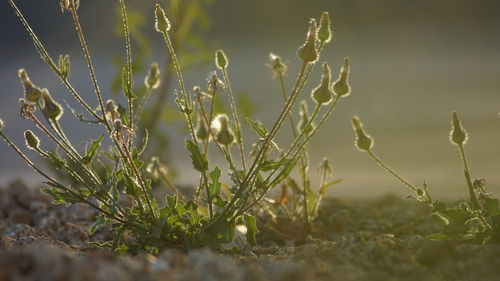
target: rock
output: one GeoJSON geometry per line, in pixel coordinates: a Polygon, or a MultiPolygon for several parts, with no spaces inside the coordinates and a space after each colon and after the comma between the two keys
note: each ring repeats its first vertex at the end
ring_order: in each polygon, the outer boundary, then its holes
{"type": "Polygon", "coordinates": [[[25,209],[19,208],[15,208],[17,209],[12,210],[9,215],[9,221],[14,224],[24,224],[31,225],[33,220],[33,213],[25,209]]]}

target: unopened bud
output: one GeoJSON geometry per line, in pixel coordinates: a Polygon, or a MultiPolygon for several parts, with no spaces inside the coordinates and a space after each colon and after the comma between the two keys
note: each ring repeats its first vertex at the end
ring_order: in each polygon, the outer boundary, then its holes
{"type": "Polygon", "coordinates": [[[79,6],[80,2],[80,0],[60,0],[60,5],[62,14],[65,10],[70,10],[70,8],[74,7],[75,10],[77,10],[79,6]]]}
{"type": "Polygon", "coordinates": [[[70,64],[69,55],[65,55],[64,58],[61,54],[59,57],[58,65],[59,63],[58,69],[60,73],[62,78],[65,79],[68,77],[70,70],[70,64]]]}
{"type": "Polygon", "coordinates": [[[226,114],[220,114],[215,117],[212,127],[215,129],[215,140],[219,143],[226,146],[233,144],[233,143],[235,139],[234,135],[229,127],[229,122],[228,118],[226,114]]]}
{"type": "Polygon", "coordinates": [[[223,50],[220,50],[220,49],[216,51],[216,54],[215,59],[216,65],[219,69],[223,70],[224,69],[228,66],[228,60],[226,55],[223,50]]]}
{"type": "Polygon", "coordinates": [[[300,105],[299,116],[300,114],[300,121],[298,125],[297,126],[298,131],[300,132],[304,131],[306,135],[308,135],[313,131],[314,127],[315,127],[313,123],[307,124],[310,122],[310,118],[306,101],[302,101],[300,105]]]}
{"type": "Polygon", "coordinates": [[[41,94],[41,89],[35,86],[30,80],[25,70],[21,68],[18,72],[18,75],[21,80],[25,93],[25,97],[27,101],[35,103],[38,102],[41,97],[42,93],[41,94]]]}
{"type": "Polygon", "coordinates": [[[42,92],[42,97],[44,101],[44,105],[42,111],[43,113],[48,119],[57,120],[61,117],[63,113],[63,109],[61,105],[53,100],[50,94],[47,89],[43,89],[42,92]]]}
{"type": "Polygon", "coordinates": [[[318,32],[318,39],[323,43],[327,43],[331,41],[332,35],[330,19],[329,14],[328,12],[324,11],[322,15],[320,20],[320,24],[318,32]]]}
{"type": "Polygon", "coordinates": [[[308,33],[306,41],[299,49],[298,51],[298,55],[302,60],[305,63],[309,63],[314,62],[318,59],[318,55],[316,47],[317,33],[317,26],[316,21],[315,19],[311,19],[308,33]]]}
{"type": "Polygon", "coordinates": [[[27,147],[31,149],[36,150],[39,148],[40,141],[38,137],[35,135],[34,135],[32,131],[28,130],[24,132],[24,134],[27,147]]]}
{"type": "Polygon", "coordinates": [[[152,63],[147,76],[145,78],[144,82],[147,88],[152,89],[156,89],[159,87],[160,83],[160,72],[159,67],[157,63],[152,63]]]}
{"type": "Polygon", "coordinates": [[[326,104],[330,102],[332,98],[333,94],[330,88],[331,72],[331,71],[329,67],[326,62],[323,65],[323,72],[321,82],[315,89],[313,89],[311,96],[318,104],[326,104]]]}
{"type": "Polygon", "coordinates": [[[350,68],[350,60],[349,58],[345,58],[343,67],[341,69],[339,77],[333,84],[333,92],[340,97],[344,97],[349,95],[351,90],[348,79],[349,78],[350,68]]]}
{"type": "Polygon", "coordinates": [[[269,54],[269,55],[271,62],[271,64],[267,65],[270,67],[274,78],[278,75],[285,75],[287,68],[288,67],[284,64],[283,63],[280,57],[272,53],[269,54]]]}
{"type": "Polygon", "coordinates": [[[109,99],[110,100],[107,100],[105,108],[106,114],[109,115],[111,120],[114,120],[118,115],[118,109],[113,100],[109,99]]]}
{"type": "Polygon", "coordinates": [[[171,26],[169,21],[165,14],[165,12],[162,7],[158,4],[156,4],[155,9],[155,27],[158,32],[166,32],[171,29],[170,28],[171,26]]]}
{"type": "Polygon", "coordinates": [[[367,151],[371,149],[373,145],[373,140],[370,136],[366,134],[362,126],[361,122],[357,116],[354,116],[352,119],[353,128],[354,128],[356,136],[356,140],[355,144],[358,149],[367,151]]]}
{"type": "Polygon", "coordinates": [[[458,116],[457,112],[453,112],[452,115],[452,130],[450,134],[450,139],[452,143],[459,145],[466,143],[468,137],[466,132],[463,128],[461,122],[458,118],[458,116]]]}

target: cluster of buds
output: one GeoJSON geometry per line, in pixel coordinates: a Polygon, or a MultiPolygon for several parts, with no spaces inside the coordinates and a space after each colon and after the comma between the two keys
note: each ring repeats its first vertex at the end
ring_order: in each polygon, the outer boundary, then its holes
{"type": "Polygon", "coordinates": [[[23,119],[27,119],[31,117],[29,116],[32,115],[35,110],[36,109],[34,104],[28,102],[27,103],[25,99],[21,98],[19,101],[20,105],[20,114],[23,119]]]}
{"type": "Polygon", "coordinates": [[[159,67],[157,63],[152,63],[149,70],[148,74],[145,78],[144,82],[147,88],[149,89],[153,89],[153,90],[158,88],[160,84],[160,72],[159,67]]]}

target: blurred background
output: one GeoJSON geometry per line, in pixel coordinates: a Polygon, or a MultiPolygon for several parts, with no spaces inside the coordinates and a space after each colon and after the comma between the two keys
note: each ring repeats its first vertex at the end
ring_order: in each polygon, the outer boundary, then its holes
{"type": "MultiPolygon", "coordinates": [[[[331,189],[330,195],[341,197],[371,197],[391,193],[406,196],[410,191],[381,169],[363,153],[356,151],[350,121],[351,115],[359,115],[364,122],[365,128],[375,139],[374,151],[390,165],[416,185],[426,181],[434,194],[449,198],[458,198],[467,194],[457,149],[448,142],[451,111],[458,111],[470,138],[466,147],[473,177],[486,178],[490,191],[500,193],[500,118],[500,5],[500,1],[439,0],[406,1],[402,0],[326,0],[304,1],[297,0],[251,1],[214,0],[200,6],[205,17],[192,30],[196,37],[190,45],[196,57],[186,76],[187,86],[205,85],[210,72],[215,69],[212,59],[207,60],[203,54],[212,54],[216,49],[223,48],[230,58],[229,72],[234,90],[245,94],[255,111],[254,117],[269,125],[276,119],[282,100],[278,80],[273,80],[267,65],[269,51],[278,54],[288,65],[287,81],[289,89],[296,77],[300,63],[296,55],[297,47],[303,43],[310,17],[319,18],[323,10],[329,11],[333,21],[333,39],[322,54],[321,61],[328,61],[336,77],[344,56],[351,57],[351,96],[342,100],[333,117],[313,141],[311,147],[311,175],[316,175],[315,167],[324,156],[329,157],[334,167],[335,177],[345,180],[331,189]],[[199,52],[193,46],[201,46],[199,52]]],[[[19,117],[18,100],[24,93],[16,73],[20,67],[26,68],[33,82],[39,86],[48,88],[58,101],[65,100],[77,110],[82,111],[46,65],[41,61],[25,31],[6,1],[0,1],[0,77],[1,92],[0,116],[6,123],[5,132],[19,144],[24,142],[22,135],[25,129],[34,127],[30,122],[19,117]]],[[[16,1],[53,57],[69,53],[72,63],[70,82],[93,104],[97,104],[69,13],[61,14],[58,1],[16,1]]],[[[80,17],[93,57],[100,85],[105,97],[121,97],[113,93],[113,82],[117,74],[116,59],[124,56],[123,39],[118,36],[120,18],[117,12],[117,1],[97,1],[83,0],[79,9],[80,17]]],[[[148,42],[140,59],[149,64],[156,60],[165,69],[166,50],[159,34],[154,31],[152,7],[158,1],[128,0],[128,6],[139,34],[148,42]]],[[[158,128],[168,136],[164,158],[176,172],[176,181],[183,184],[195,183],[189,158],[183,147],[181,123],[162,123],[158,128]]],[[[0,144],[0,185],[5,185],[17,177],[34,184],[41,181],[6,144],[0,144]]],[[[72,140],[82,148],[87,137],[95,138],[104,132],[100,127],[79,123],[67,109],[62,122],[72,140]]],[[[309,91],[320,82],[319,67],[314,74],[302,97],[309,100],[309,91]]],[[[279,140],[286,144],[291,138],[286,124],[279,140]]],[[[173,83],[164,102],[173,107],[172,93],[177,84],[173,83]]],[[[137,74],[136,85],[142,84],[145,72],[137,74]]],[[[134,50],[141,48],[140,44],[133,42],[134,50]]]]}

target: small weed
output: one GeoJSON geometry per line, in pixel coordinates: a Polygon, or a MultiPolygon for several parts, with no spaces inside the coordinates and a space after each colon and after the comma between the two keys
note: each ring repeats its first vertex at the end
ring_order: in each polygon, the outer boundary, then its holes
{"type": "Polygon", "coordinates": [[[296,80],[290,91],[285,88],[284,77],[287,68],[278,56],[272,55],[271,68],[274,76],[279,78],[284,104],[275,122],[268,127],[258,120],[246,119],[258,137],[250,152],[246,150],[242,124],[231,85],[229,71],[232,66],[225,52],[221,50],[215,51],[215,64],[222,76],[214,72],[205,92],[196,85],[191,92],[185,83],[171,34],[171,24],[160,4],[155,6],[155,28],[162,35],[168,51],[171,64],[178,79],[179,89],[175,94],[175,101],[179,111],[183,116],[190,136],[184,141],[194,168],[200,175],[195,198],[187,198],[165,175],[167,170],[158,157],[146,164],[143,155],[148,140],[137,141],[138,127],[147,98],[157,89],[161,79],[160,70],[157,64],[153,64],[144,80],[147,94],[137,95],[133,83],[133,66],[130,31],[125,0],[119,0],[125,40],[125,65],[122,72],[121,85],[127,103],[122,105],[110,99],[106,102],[100,89],[78,14],[79,0],[61,0],[61,11],[69,13],[74,24],[88,68],[97,103],[97,109],[81,96],[70,82],[70,56],[60,56],[57,65],[13,1],[8,1],[32,39],[37,52],[86,112],[85,114],[70,110],[81,122],[100,125],[104,134],[90,141],[84,152],[73,145],[59,122],[64,113],[62,106],[52,97],[47,89],[39,89],[30,79],[25,69],[18,73],[25,90],[25,97],[20,100],[22,117],[33,122],[58,148],[53,151],[44,149],[37,136],[31,131],[25,132],[27,146],[51,162],[58,172],[67,175],[68,181],[61,181],[45,173],[17,146],[0,130],[0,135],[20,156],[27,164],[44,177],[49,188],[42,190],[54,198],[54,202],[67,204],[84,203],[98,210],[99,214],[89,232],[105,224],[110,225],[116,233],[114,240],[101,243],[120,253],[144,251],[155,253],[165,247],[191,248],[207,246],[215,247],[233,241],[236,223],[246,224],[248,242],[255,246],[258,231],[256,214],[271,214],[266,196],[273,187],[282,186],[284,191],[294,182],[289,175],[297,165],[301,181],[291,206],[286,204],[287,196],[282,195],[279,203],[271,205],[291,209],[291,216],[299,219],[309,228],[311,218],[316,216],[318,207],[329,186],[338,182],[329,180],[332,170],[327,159],[323,161],[320,168],[321,178],[319,194],[312,192],[307,172],[309,167],[307,148],[311,139],[329,118],[341,99],[349,94],[349,58],[345,60],[338,79],[332,83],[330,67],[324,62],[321,81],[311,94],[315,107],[309,116],[306,100],[302,102],[300,108],[301,122],[296,126],[291,113],[325,46],[331,39],[330,19],[328,13],[323,13],[318,27],[315,20],[311,20],[306,40],[297,52],[302,64],[296,80]],[[274,141],[287,118],[290,122],[294,138],[291,147],[284,149],[274,141]],[[163,203],[152,195],[152,182],[161,178],[174,194],[166,197],[163,203]],[[214,167],[209,158],[209,146],[214,146],[226,161],[227,167],[214,167]],[[216,99],[229,104],[227,113],[215,114],[216,99]],[[225,184],[221,182],[222,173],[230,175],[231,183],[225,184]],[[102,148],[104,138],[111,139],[111,148],[102,148]]]}

